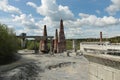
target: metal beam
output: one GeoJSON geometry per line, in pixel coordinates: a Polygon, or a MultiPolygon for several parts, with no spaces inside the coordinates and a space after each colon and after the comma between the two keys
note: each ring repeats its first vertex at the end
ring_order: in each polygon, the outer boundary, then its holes
{"type": "MultiPolygon", "coordinates": [[[[39,39],[47,38],[43,36],[17,36],[15,37],[22,38],[41,38],[39,39]]],[[[47,36],[48,39],[49,38],[53,38],[53,36],[47,36]]]]}

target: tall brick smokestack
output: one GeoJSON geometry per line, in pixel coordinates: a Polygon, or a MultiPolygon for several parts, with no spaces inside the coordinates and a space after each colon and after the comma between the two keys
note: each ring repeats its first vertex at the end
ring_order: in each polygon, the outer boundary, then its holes
{"type": "Polygon", "coordinates": [[[55,38],[58,40],[58,32],[56,28],[55,38]]]}
{"type": "Polygon", "coordinates": [[[102,42],[102,32],[100,32],[100,42],[102,42]]]}
{"type": "Polygon", "coordinates": [[[64,33],[64,29],[63,26],[64,28],[63,24],[63,20],[61,18],[60,23],[60,31],[63,31],[64,33]]]}
{"type": "Polygon", "coordinates": [[[57,29],[56,29],[54,42],[54,53],[57,53],[58,41],[58,33],[57,29]]]}
{"type": "Polygon", "coordinates": [[[58,47],[57,52],[60,53],[65,51],[66,49],[66,43],[64,31],[63,20],[61,18],[60,24],[60,28],[58,41],[58,47]]]}
{"type": "Polygon", "coordinates": [[[63,20],[61,19],[60,23],[60,27],[59,36],[59,40],[58,38],[59,42],[66,40],[65,39],[64,28],[63,24],[63,20]]]}
{"type": "MultiPolygon", "coordinates": [[[[46,25],[44,25],[44,29],[43,34],[44,37],[47,37],[47,34],[46,25]]],[[[43,38],[46,40],[47,40],[47,38],[43,38]]]]}
{"type": "Polygon", "coordinates": [[[44,53],[48,53],[49,51],[47,43],[47,32],[46,25],[44,25],[43,37],[44,37],[40,42],[40,51],[44,53]]]}

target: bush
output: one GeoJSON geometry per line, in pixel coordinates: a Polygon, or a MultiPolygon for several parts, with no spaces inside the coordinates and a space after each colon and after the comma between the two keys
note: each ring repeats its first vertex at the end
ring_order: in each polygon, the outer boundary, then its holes
{"type": "Polygon", "coordinates": [[[36,41],[34,44],[34,41],[30,40],[28,41],[27,42],[27,49],[32,50],[34,50],[35,48],[36,45],[36,49],[37,51],[39,48],[39,42],[36,41]]]}
{"type": "Polygon", "coordinates": [[[4,60],[5,61],[9,60],[8,61],[13,57],[14,53],[16,53],[18,49],[18,41],[16,37],[15,36],[15,35],[12,30],[7,27],[6,25],[2,24],[0,24],[0,62],[4,60]]]}

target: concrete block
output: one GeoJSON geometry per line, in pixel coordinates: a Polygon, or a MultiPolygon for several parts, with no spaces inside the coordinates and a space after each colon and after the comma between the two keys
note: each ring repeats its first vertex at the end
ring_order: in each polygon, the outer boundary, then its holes
{"type": "Polygon", "coordinates": [[[98,78],[102,79],[100,80],[105,80],[105,71],[103,67],[104,66],[98,66],[98,78]]]}
{"type": "Polygon", "coordinates": [[[90,74],[95,75],[93,76],[97,76],[97,71],[98,73],[97,68],[97,64],[90,62],[89,66],[89,70],[90,74]]]}
{"type": "Polygon", "coordinates": [[[120,70],[116,70],[114,73],[114,80],[120,80],[120,70]]]}
{"type": "Polygon", "coordinates": [[[114,79],[113,72],[110,71],[105,69],[105,74],[104,72],[105,76],[104,74],[105,78],[104,80],[113,80],[114,79]]]}
{"type": "Polygon", "coordinates": [[[88,80],[101,80],[99,79],[95,76],[91,74],[90,77],[90,79],[88,80]]]}

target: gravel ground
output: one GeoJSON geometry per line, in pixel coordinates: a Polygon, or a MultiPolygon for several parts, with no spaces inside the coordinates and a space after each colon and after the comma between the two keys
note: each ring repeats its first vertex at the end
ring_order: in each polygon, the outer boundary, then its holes
{"type": "Polygon", "coordinates": [[[65,53],[52,55],[47,54],[43,55],[39,54],[33,54],[32,55],[33,51],[19,51],[19,55],[20,53],[22,57],[21,60],[18,61],[8,65],[2,66],[0,66],[0,80],[88,80],[88,61],[83,57],[85,56],[76,56],[75,57],[74,52],[71,57],[67,57],[65,53]]]}

